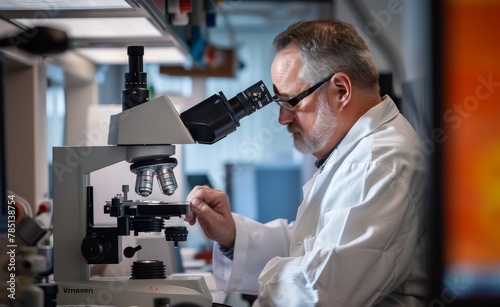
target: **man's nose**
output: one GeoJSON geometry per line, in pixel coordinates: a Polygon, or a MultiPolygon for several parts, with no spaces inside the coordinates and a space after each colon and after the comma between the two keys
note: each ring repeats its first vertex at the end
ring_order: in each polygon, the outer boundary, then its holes
{"type": "Polygon", "coordinates": [[[293,112],[282,107],[280,107],[279,116],[278,120],[281,125],[287,125],[293,121],[293,112]]]}

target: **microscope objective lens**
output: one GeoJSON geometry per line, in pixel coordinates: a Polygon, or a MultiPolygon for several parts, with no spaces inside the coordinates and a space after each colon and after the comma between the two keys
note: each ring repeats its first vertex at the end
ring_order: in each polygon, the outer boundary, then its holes
{"type": "Polygon", "coordinates": [[[167,166],[161,166],[156,169],[157,176],[158,178],[158,182],[162,190],[162,193],[166,195],[172,195],[175,191],[177,188],[177,183],[172,168],[167,166]]]}
{"type": "Polygon", "coordinates": [[[148,196],[152,193],[154,172],[152,169],[143,169],[139,171],[138,170],[136,179],[135,192],[140,195],[144,197],[148,196]]]}

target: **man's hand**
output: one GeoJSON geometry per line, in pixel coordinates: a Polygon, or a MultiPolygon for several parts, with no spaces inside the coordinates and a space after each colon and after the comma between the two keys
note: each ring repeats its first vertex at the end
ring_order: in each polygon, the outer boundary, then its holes
{"type": "Polygon", "coordinates": [[[191,203],[191,212],[185,216],[184,220],[193,225],[198,221],[206,236],[211,239],[228,248],[234,247],[236,232],[234,219],[233,219],[226,194],[222,191],[213,189],[206,186],[196,186],[189,194],[187,197],[187,201],[191,203]]]}

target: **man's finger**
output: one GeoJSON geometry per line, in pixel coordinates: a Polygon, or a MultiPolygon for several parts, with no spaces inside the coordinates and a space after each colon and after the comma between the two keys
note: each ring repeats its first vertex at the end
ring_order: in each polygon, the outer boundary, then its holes
{"type": "Polygon", "coordinates": [[[189,213],[184,216],[184,221],[188,222],[190,225],[194,225],[196,222],[196,217],[195,213],[191,210],[190,209],[189,213]]]}
{"type": "Polygon", "coordinates": [[[192,210],[196,215],[198,219],[202,219],[210,221],[212,219],[216,219],[218,214],[207,204],[204,202],[198,199],[193,199],[191,202],[191,206],[192,210]]]}

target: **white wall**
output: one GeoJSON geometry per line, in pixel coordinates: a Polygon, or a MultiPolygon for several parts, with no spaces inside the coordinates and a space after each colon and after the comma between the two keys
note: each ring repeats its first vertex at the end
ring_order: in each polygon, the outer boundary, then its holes
{"type": "Polygon", "coordinates": [[[32,206],[33,210],[48,194],[48,183],[47,144],[45,108],[45,91],[46,87],[45,62],[41,57],[35,57],[17,50],[5,53],[5,68],[4,72],[5,90],[5,114],[1,115],[5,117],[6,141],[6,154],[7,188],[22,197],[32,206]]]}

